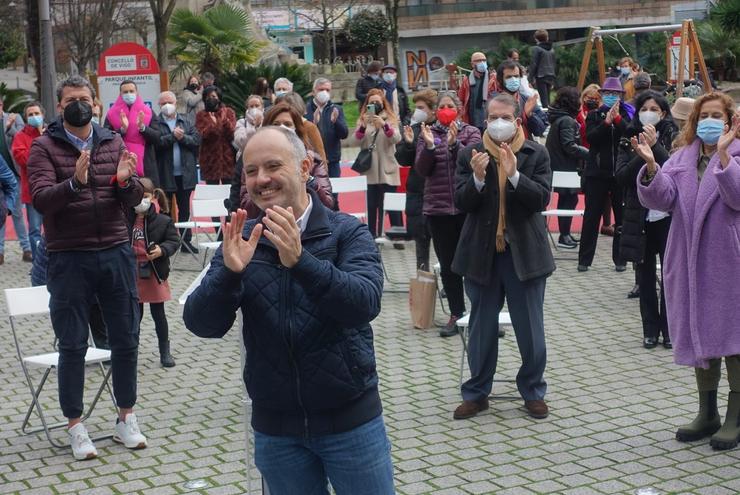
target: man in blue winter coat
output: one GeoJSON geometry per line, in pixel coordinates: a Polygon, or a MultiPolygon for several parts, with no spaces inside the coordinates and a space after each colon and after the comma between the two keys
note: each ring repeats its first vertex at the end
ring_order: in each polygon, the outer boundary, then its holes
{"type": "Polygon", "coordinates": [[[337,494],[385,495],[394,493],[390,446],[383,423],[370,322],[380,313],[383,277],[378,251],[366,227],[353,217],[326,209],[306,184],[312,163],[301,140],[293,133],[280,127],[263,127],[250,140],[245,151],[244,175],[248,193],[263,213],[247,223],[245,210],[237,210],[223,229],[224,239],[202,283],[187,300],[183,316],[187,328],[199,337],[222,338],[233,325],[237,310],[241,309],[244,323],[242,330],[247,356],[243,377],[253,404],[252,425],[255,431],[255,461],[272,494],[327,494],[327,477],[337,494]]]}

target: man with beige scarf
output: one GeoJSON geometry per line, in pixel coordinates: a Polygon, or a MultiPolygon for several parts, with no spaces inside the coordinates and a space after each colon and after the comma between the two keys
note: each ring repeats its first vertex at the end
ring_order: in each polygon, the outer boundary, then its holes
{"type": "Polygon", "coordinates": [[[467,215],[452,266],[453,271],[464,276],[465,289],[471,303],[468,361],[472,377],[461,386],[463,402],[454,412],[454,419],[468,419],[487,409],[498,358],[498,317],[506,299],[523,364],[515,378],[528,415],[538,419],[548,417],[548,407],[544,400],[547,387],[543,377],[546,361],[543,309],[546,279],[556,268],[547,240],[547,232],[541,213],[549,204],[552,176],[548,154],[544,146],[525,139],[517,102],[509,95],[501,94],[488,101],[486,127],[482,143],[467,148],[458,155],[456,175],[455,205],[467,215]]]}

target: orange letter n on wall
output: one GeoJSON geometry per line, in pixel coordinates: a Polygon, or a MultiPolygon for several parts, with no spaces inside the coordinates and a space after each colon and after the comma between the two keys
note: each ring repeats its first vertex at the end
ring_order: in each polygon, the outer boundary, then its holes
{"type": "Polygon", "coordinates": [[[409,88],[414,88],[424,81],[429,82],[429,76],[427,64],[427,54],[426,50],[419,50],[417,55],[414,51],[406,50],[407,77],[409,88]]]}

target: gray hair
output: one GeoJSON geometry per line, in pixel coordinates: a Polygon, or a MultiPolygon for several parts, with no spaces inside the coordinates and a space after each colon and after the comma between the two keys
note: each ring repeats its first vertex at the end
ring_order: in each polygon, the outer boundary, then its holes
{"type": "Polygon", "coordinates": [[[160,100],[164,97],[168,97],[170,96],[176,100],[177,98],[176,94],[173,92],[168,90],[166,91],[161,92],[158,98],[160,100]]]}
{"type": "Polygon", "coordinates": [[[331,80],[328,79],[323,77],[318,77],[313,83],[313,90],[315,91],[318,86],[322,85],[327,83],[332,84],[331,80]]]}
{"type": "Polygon", "coordinates": [[[438,95],[437,99],[436,106],[439,107],[440,103],[443,98],[450,98],[453,102],[458,110],[462,110],[463,106],[457,94],[453,91],[441,91],[438,95]]]}
{"type": "Polygon", "coordinates": [[[500,103],[509,106],[514,110],[514,114],[515,118],[519,118],[521,115],[521,108],[518,102],[512,96],[508,94],[501,93],[488,100],[486,106],[487,112],[492,102],[500,103]]]}
{"type": "Polygon", "coordinates": [[[269,126],[265,126],[258,128],[253,137],[269,130],[280,132],[287,140],[290,144],[295,164],[298,170],[300,170],[300,166],[303,160],[307,158],[308,154],[305,144],[298,136],[296,133],[281,126],[276,126],[273,125],[269,126]]]}
{"type": "Polygon", "coordinates": [[[293,91],[293,83],[288,79],[284,77],[283,77],[276,79],[273,86],[273,90],[276,91],[277,85],[283,83],[287,83],[289,86],[289,91],[293,91]]]}
{"type": "Polygon", "coordinates": [[[306,105],[302,97],[298,93],[290,92],[286,94],[279,97],[275,100],[275,103],[285,102],[286,103],[297,111],[302,117],[306,112],[306,105]]]}
{"type": "Polygon", "coordinates": [[[61,102],[62,99],[63,89],[67,87],[78,88],[87,88],[90,90],[92,99],[95,99],[96,95],[95,89],[88,80],[78,75],[73,75],[60,82],[57,86],[56,93],[58,102],[61,102]]]}

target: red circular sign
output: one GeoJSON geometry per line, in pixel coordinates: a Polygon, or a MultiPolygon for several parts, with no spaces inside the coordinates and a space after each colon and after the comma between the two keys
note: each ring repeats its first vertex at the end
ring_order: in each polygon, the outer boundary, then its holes
{"type": "Polygon", "coordinates": [[[107,49],[101,56],[99,60],[98,71],[98,76],[115,76],[134,75],[159,74],[160,70],[159,66],[155,58],[147,48],[138,44],[129,42],[125,42],[116,44],[107,49]]]}

